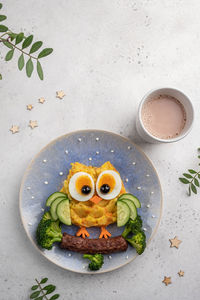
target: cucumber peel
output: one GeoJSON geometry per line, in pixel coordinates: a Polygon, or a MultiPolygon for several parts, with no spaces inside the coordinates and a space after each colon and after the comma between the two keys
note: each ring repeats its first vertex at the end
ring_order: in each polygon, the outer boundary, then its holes
{"type": "Polygon", "coordinates": [[[141,206],[141,204],[138,198],[135,196],[129,193],[124,193],[126,194],[122,194],[118,199],[119,200],[129,199],[130,200],[135,204],[136,208],[140,208],[141,206]]]}
{"type": "Polygon", "coordinates": [[[50,210],[51,216],[54,221],[58,220],[58,217],[56,212],[57,208],[57,205],[63,200],[67,198],[64,197],[59,197],[57,198],[52,202],[50,210]]]}
{"type": "Polygon", "coordinates": [[[117,201],[117,226],[120,227],[125,225],[128,221],[130,217],[130,211],[129,207],[125,202],[121,201],[117,201]]]}
{"type": "Polygon", "coordinates": [[[71,225],[72,224],[71,221],[70,212],[70,208],[69,199],[65,199],[58,203],[56,211],[59,221],[67,225],[71,225]]]}
{"type": "Polygon", "coordinates": [[[51,205],[56,198],[61,197],[66,197],[67,199],[67,195],[61,192],[56,192],[52,194],[51,194],[46,201],[46,206],[49,206],[47,207],[51,206],[51,205]]]}
{"type": "Polygon", "coordinates": [[[134,203],[132,203],[134,202],[128,199],[124,198],[122,199],[124,200],[119,200],[117,201],[121,201],[127,204],[130,210],[130,218],[133,220],[135,220],[137,216],[137,209],[134,203]]]}

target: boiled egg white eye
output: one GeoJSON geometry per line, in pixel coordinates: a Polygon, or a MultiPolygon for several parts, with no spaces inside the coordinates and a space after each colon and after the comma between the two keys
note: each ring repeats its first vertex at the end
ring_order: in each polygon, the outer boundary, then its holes
{"type": "Polygon", "coordinates": [[[120,193],[122,185],[121,179],[118,173],[112,170],[106,170],[108,171],[103,171],[99,176],[96,183],[96,189],[97,193],[101,198],[106,200],[110,200],[114,198],[120,193]]]}
{"type": "Polygon", "coordinates": [[[69,192],[72,198],[73,198],[78,201],[88,201],[94,194],[94,182],[92,176],[85,172],[77,172],[79,173],[75,173],[71,178],[69,182],[69,192]]]}

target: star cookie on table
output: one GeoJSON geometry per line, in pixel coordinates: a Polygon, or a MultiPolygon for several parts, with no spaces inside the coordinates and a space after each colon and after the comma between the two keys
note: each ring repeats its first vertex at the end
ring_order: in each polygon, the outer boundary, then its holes
{"type": "Polygon", "coordinates": [[[27,110],[31,111],[33,109],[33,105],[32,104],[28,104],[27,106],[27,110]]]}
{"type": "Polygon", "coordinates": [[[63,91],[61,90],[62,91],[57,91],[56,93],[56,97],[60,99],[64,99],[63,98],[65,95],[63,91]]]}
{"type": "Polygon", "coordinates": [[[10,128],[10,130],[12,133],[13,134],[20,132],[19,131],[19,126],[15,125],[11,125],[13,126],[10,128]]]}
{"type": "Polygon", "coordinates": [[[42,104],[46,101],[45,100],[42,96],[41,98],[39,98],[38,102],[42,104]]]}
{"type": "Polygon", "coordinates": [[[31,129],[35,129],[33,128],[38,127],[38,125],[37,121],[34,121],[30,120],[29,123],[29,127],[31,127],[31,129]]]}
{"type": "Polygon", "coordinates": [[[184,271],[180,270],[178,273],[179,277],[183,277],[184,275],[184,271]]]}
{"type": "Polygon", "coordinates": [[[173,283],[171,281],[171,277],[168,277],[164,276],[164,280],[162,281],[167,287],[168,285],[169,284],[173,283]]]}
{"type": "Polygon", "coordinates": [[[176,247],[178,249],[180,244],[182,241],[177,239],[179,238],[176,236],[175,235],[174,239],[169,239],[170,243],[171,243],[170,247],[176,247]]]}

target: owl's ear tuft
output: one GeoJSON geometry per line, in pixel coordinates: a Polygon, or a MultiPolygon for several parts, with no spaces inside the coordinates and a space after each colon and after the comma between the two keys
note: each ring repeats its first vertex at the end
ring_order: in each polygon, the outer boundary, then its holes
{"type": "Polygon", "coordinates": [[[106,161],[106,162],[101,165],[101,166],[96,168],[96,173],[98,177],[100,174],[101,173],[104,171],[108,170],[112,170],[117,171],[113,165],[112,165],[110,161],[106,161]]]}
{"type": "Polygon", "coordinates": [[[110,161],[109,161],[105,162],[105,163],[101,165],[100,170],[101,168],[101,172],[107,170],[115,170],[116,171],[115,167],[112,165],[110,161]]]}

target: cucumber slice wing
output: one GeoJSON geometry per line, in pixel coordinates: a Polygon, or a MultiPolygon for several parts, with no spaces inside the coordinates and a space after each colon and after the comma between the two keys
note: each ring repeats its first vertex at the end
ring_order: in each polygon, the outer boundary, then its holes
{"type": "Polygon", "coordinates": [[[57,205],[63,200],[67,198],[64,197],[59,197],[57,198],[52,202],[50,210],[51,216],[54,221],[56,221],[58,218],[56,211],[57,209],[57,205]]]}
{"type": "Polygon", "coordinates": [[[57,206],[57,208],[56,212],[58,217],[60,221],[61,222],[67,225],[71,225],[72,224],[71,222],[70,211],[70,207],[69,200],[67,199],[62,200],[57,206]]]}
{"type": "Polygon", "coordinates": [[[131,200],[123,198],[123,200],[120,200],[125,203],[129,206],[130,212],[130,218],[133,220],[135,220],[137,216],[137,209],[135,205],[131,200]]]}
{"type": "Polygon", "coordinates": [[[56,198],[61,197],[66,197],[67,199],[67,195],[61,192],[56,192],[52,194],[51,194],[46,201],[46,206],[51,206],[52,203],[56,198]]]}
{"type": "Polygon", "coordinates": [[[129,193],[124,193],[126,194],[122,194],[118,199],[119,200],[129,199],[130,200],[135,204],[136,208],[140,208],[141,206],[141,204],[138,198],[135,196],[129,193]]]}
{"type": "Polygon", "coordinates": [[[117,201],[117,226],[120,227],[125,225],[128,221],[130,217],[130,211],[129,207],[125,202],[121,201],[117,201]]]}

